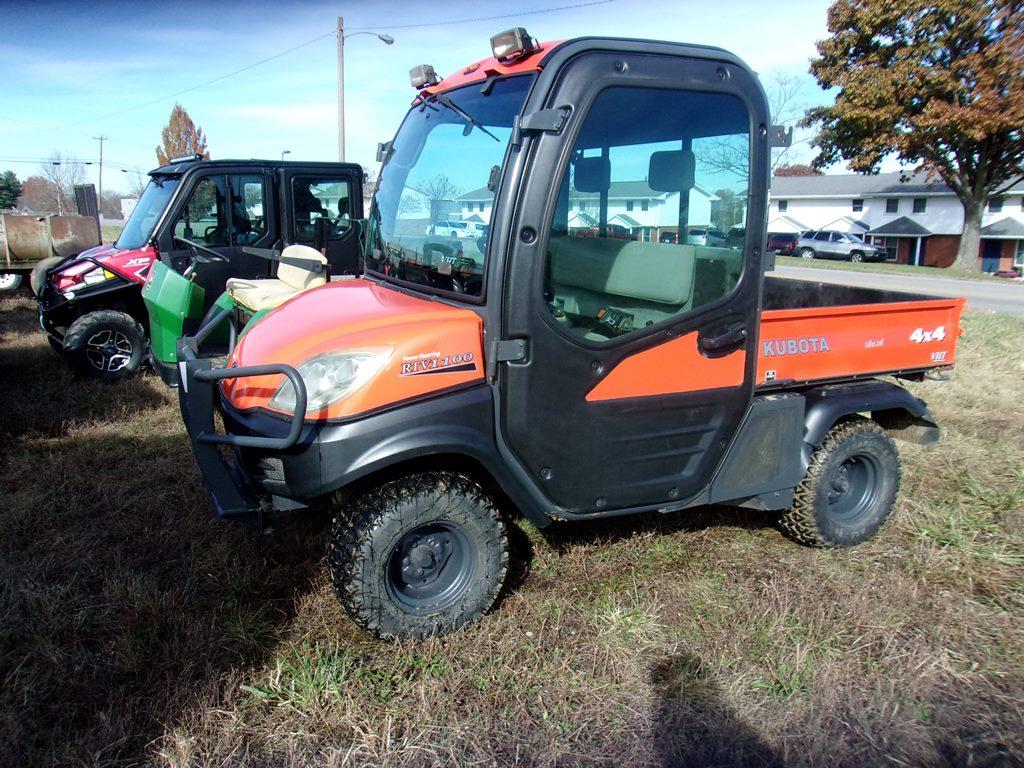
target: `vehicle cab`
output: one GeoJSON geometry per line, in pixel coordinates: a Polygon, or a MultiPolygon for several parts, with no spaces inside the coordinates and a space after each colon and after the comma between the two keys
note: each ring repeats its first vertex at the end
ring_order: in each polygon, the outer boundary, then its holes
{"type": "Polygon", "coordinates": [[[285,162],[257,160],[208,160],[190,156],[151,171],[149,182],[115,243],[98,247],[48,268],[38,294],[40,321],[51,342],[81,374],[116,380],[131,374],[143,363],[149,335],[147,312],[140,292],[155,259],[180,273],[193,261],[187,240],[215,253],[218,258],[196,266],[192,280],[205,290],[206,310],[219,297],[229,278],[254,279],[271,277],[277,267],[251,250],[281,249],[285,244],[312,244],[316,219],[329,218],[331,225],[325,253],[333,275],[353,274],[361,267],[358,222],[362,217],[362,168],[352,164],[285,162]]]}

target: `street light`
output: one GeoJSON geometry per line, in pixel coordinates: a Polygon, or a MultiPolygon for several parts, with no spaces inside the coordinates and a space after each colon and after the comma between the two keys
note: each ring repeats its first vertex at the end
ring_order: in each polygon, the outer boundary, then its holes
{"type": "Polygon", "coordinates": [[[344,42],[346,38],[358,35],[372,35],[385,44],[391,46],[394,42],[394,38],[387,34],[366,31],[362,31],[345,34],[343,27],[343,19],[339,15],[337,19],[338,71],[338,156],[339,162],[344,162],[345,158],[344,72],[344,42]]]}
{"type": "Polygon", "coordinates": [[[281,158],[282,162],[285,158],[285,155],[287,155],[291,154],[291,150],[282,150],[281,153],[281,158]]]}

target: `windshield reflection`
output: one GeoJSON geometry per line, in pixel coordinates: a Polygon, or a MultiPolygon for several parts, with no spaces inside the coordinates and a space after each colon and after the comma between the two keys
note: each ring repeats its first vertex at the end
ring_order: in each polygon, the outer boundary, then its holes
{"type": "Polygon", "coordinates": [[[447,291],[477,296],[481,295],[488,234],[496,184],[514,123],[533,78],[529,75],[498,80],[485,86],[478,83],[418,101],[409,112],[394,141],[375,196],[367,269],[386,276],[447,291]]]}
{"type": "Polygon", "coordinates": [[[178,185],[178,178],[151,179],[129,217],[115,245],[119,249],[136,249],[144,247],[148,241],[158,220],[167,206],[178,185]]]}

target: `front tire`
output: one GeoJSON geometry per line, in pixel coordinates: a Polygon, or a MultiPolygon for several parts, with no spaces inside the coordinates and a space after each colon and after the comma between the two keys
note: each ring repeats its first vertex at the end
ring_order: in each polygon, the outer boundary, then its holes
{"type": "Polygon", "coordinates": [[[478,484],[462,474],[439,472],[407,476],[384,484],[356,498],[333,521],[327,560],[337,598],[350,617],[362,628],[382,638],[422,638],[447,632],[479,617],[493,605],[504,582],[508,564],[507,534],[494,502],[478,484]]]}
{"type": "Polygon", "coordinates": [[[802,248],[799,253],[800,257],[804,259],[815,259],[815,252],[810,248],[802,248]]]}
{"type": "Polygon", "coordinates": [[[108,382],[122,381],[137,372],[146,354],[146,337],[142,326],[131,316],[123,312],[112,310],[99,310],[84,315],[73,322],[68,329],[64,339],[63,352],[72,369],[79,375],[108,382]]]}
{"type": "Polygon", "coordinates": [[[791,539],[807,546],[836,548],[853,546],[871,538],[890,516],[900,485],[900,464],[897,450],[891,438],[876,422],[859,417],[838,423],[830,430],[822,444],[813,452],[807,473],[795,492],[794,506],[782,513],[779,523],[781,530],[791,539]]]}
{"type": "Polygon", "coordinates": [[[849,260],[853,263],[860,263],[864,262],[864,255],[860,252],[852,252],[849,260]]]}

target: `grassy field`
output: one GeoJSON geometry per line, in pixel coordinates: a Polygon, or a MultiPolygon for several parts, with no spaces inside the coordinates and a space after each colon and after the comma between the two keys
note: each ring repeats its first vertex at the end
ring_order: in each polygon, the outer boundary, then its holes
{"type": "Polygon", "coordinates": [[[499,606],[480,623],[422,645],[379,643],[356,630],[336,604],[323,571],[325,520],[299,519],[264,534],[212,520],[172,396],[153,375],[114,388],[74,381],[63,370],[38,329],[27,298],[0,302],[0,433],[5,502],[0,510],[0,763],[13,766],[88,765],[540,765],[850,766],[889,765],[1024,765],[1024,322],[990,315],[969,316],[959,367],[952,382],[914,385],[945,429],[943,442],[929,449],[903,444],[904,485],[895,517],[876,539],[851,551],[814,551],[784,540],[764,513],[718,509],[538,532],[521,521],[514,526],[514,576],[499,606]]]}
{"type": "Polygon", "coordinates": [[[999,277],[954,266],[945,268],[920,267],[902,264],[883,262],[869,262],[855,263],[847,261],[824,259],[805,260],[799,257],[776,255],[776,265],[798,267],[896,274],[909,276],[946,278],[970,280],[995,281],[1007,284],[1020,284],[1016,281],[999,277]]]}
{"type": "Polygon", "coordinates": [[[105,224],[101,227],[103,243],[114,243],[120,235],[123,228],[123,226],[119,224],[105,224]]]}

